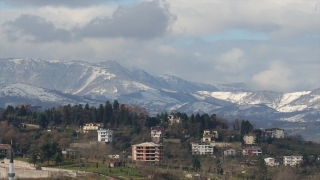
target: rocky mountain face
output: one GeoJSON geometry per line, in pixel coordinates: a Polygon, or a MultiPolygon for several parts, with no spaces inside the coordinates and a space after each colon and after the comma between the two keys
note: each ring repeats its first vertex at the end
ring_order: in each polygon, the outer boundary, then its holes
{"type": "Polygon", "coordinates": [[[181,111],[189,113],[201,112],[212,113],[216,113],[226,117],[245,119],[254,119],[299,122],[308,121],[320,121],[320,89],[288,93],[283,93],[263,91],[255,92],[245,91],[245,85],[241,83],[229,84],[220,84],[212,85],[187,81],[177,77],[168,75],[153,76],[142,70],[138,69],[127,69],[123,67],[115,61],[110,61],[99,63],[92,63],[76,61],[69,61],[30,59],[0,59],[0,107],[4,107],[8,104],[13,103],[25,102],[46,107],[68,104],[89,103],[94,106],[107,100],[112,101],[116,99],[121,103],[138,105],[146,108],[152,114],[165,111],[181,111]]]}

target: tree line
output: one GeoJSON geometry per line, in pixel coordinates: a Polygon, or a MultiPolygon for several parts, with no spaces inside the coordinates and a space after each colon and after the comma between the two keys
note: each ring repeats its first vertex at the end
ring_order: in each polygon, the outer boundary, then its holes
{"type": "Polygon", "coordinates": [[[146,111],[142,108],[123,104],[120,105],[116,99],[112,104],[107,100],[104,105],[102,103],[97,107],[91,106],[90,108],[89,104],[85,104],[84,106],[81,104],[71,106],[70,104],[58,107],[54,107],[49,109],[46,109],[42,112],[32,112],[22,105],[20,108],[15,108],[11,106],[7,106],[3,114],[10,124],[28,123],[32,124],[36,124],[43,128],[47,128],[49,126],[71,125],[82,126],[87,123],[103,123],[103,127],[117,127],[120,125],[136,125],[140,123],[141,118],[145,118],[147,115],[146,111]]]}

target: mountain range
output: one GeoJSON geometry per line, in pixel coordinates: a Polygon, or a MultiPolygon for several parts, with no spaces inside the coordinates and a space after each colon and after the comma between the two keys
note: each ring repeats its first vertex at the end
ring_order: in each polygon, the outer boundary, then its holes
{"type": "Polygon", "coordinates": [[[117,100],[121,103],[141,106],[147,109],[150,114],[154,114],[166,111],[179,111],[189,113],[215,113],[228,118],[253,119],[276,121],[301,122],[315,122],[320,121],[320,88],[313,90],[308,90],[297,92],[286,93],[265,91],[248,92],[244,83],[222,84],[207,84],[187,81],[177,77],[169,75],[161,75],[157,76],[151,75],[143,70],[135,68],[129,69],[125,68],[115,61],[109,61],[98,63],[93,63],[78,61],[44,60],[31,58],[20,59],[11,58],[0,58],[0,107],[4,107],[9,104],[20,103],[29,103],[35,105],[40,105],[46,108],[53,106],[69,104],[88,103],[94,107],[108,100],[110,101],[117,100]]]}

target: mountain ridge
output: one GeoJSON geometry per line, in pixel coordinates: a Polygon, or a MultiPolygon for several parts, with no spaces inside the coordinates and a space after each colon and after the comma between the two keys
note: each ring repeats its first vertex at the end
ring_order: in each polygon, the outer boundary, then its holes
{"type": "Polygon", "coordinates": [[[219,84],[213,85],[188,81],[175,76],[167,75],[162,75],[154,76],[141,69],[135,68],[128,70],[115,61],[110,61],[95,63],[90,63],[82,61],[69,61],[29,59],[1,58],[0,77],[0,91],[4,96],[0,96],[4,101],[5,97],[7,103],[11,97],[17,101],[21,97],[23,100],[32,99],[36,102],[54,102],[52,99],[45,99],[44,96],[39,96],[37,101],[37,92],[46,92],[48,96],[56,97],[56,104],[81,103],[87,103],[98,104],[107,100],[112,100],[116,99],[122,103],[137,105],[145,108],[154,113],[164,111],[182,111],[188,113],[200,112],[213,113],[218,113],[226,115],[253,117],[279,120],[302,121],[320,121],[320,88],[314,90],[286,93],[266,91],[258,91],[254,92],[245,90],[245,84],[241,83],[223,84],[219,84]],[[25,94],[20,90],[11,96],[8,94],[8,86],[12,86],[11,91],[16,87],[20,87],[26,85],[25,89],[32,88],[36,89],[25,94]]]}

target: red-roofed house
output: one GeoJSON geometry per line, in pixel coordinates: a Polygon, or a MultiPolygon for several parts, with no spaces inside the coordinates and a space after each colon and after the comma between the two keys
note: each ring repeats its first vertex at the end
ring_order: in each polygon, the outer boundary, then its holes
{"type": "Polygon", "coordinates": [[[242,151],[242,155],[245,156],[257,156],[262,154],[261,148],[259,147],[246,147],[248,148],[244,148],[242,151]]]}
{"type": "Polygon", "coordinates": [[[152,142],[156,143],[160,143],[162,141],[164,134],[164,127],[160,126],[152,126],[150,130],[151,130],[151,138],[152,142]]]}

